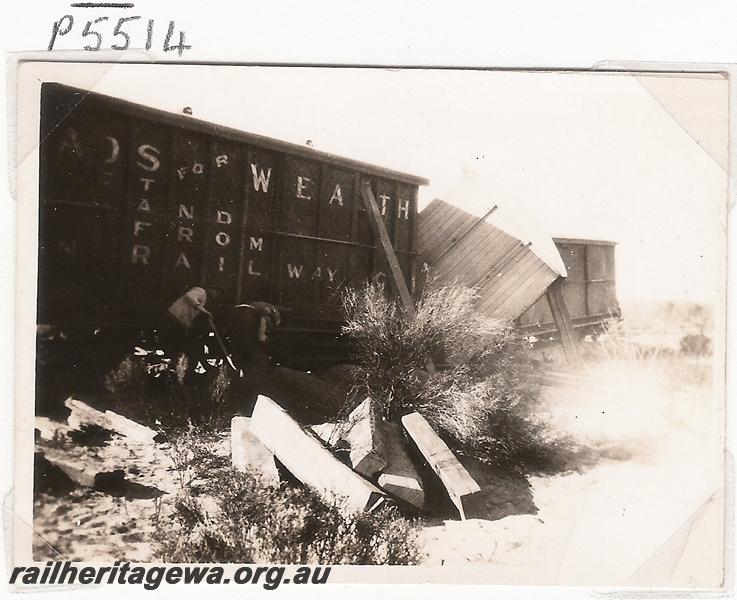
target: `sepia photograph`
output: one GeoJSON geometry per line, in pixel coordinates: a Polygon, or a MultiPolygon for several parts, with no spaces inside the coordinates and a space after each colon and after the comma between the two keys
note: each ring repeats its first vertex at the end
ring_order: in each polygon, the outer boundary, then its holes
{"type": "Polygon", "coordinates": [[[724,73],[248,66],[29,62],[18,68],[18,245],[19,261],[16,420],[16,513],[28,515],[29,530],[18,528],[15,539],[33,563],[130,564],[315,565],[310,578],[345,580],[587,586],[666,590],[719,590],[725,583],[725,461],[726,291],[729,79],[724,73]]]}

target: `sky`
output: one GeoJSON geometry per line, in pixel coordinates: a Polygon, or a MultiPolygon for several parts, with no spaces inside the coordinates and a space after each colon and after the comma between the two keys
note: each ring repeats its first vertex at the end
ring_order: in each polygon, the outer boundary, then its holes
{"type": "MultiPolygon", "coordinates": [[[[41,79],[59,81],[173,112],[192,107],[193,117],[300,144],[310,140],[314,148],[427,177],[431,184],[420,189],[420,210],[433,198],[448,199],[461,208],[498,205],[525,227],[553,236],[604,239],[617,242],[617,293],[622,302],[646,299],[712,301],[724,290],[723,260],[727,194],[727,80],[717,77],[634,76],[630,74],[323,68],[239,67],[179,65],[79,65],[47,66],[41,79]],[[476,182],[469,194],[468,179],[476,182]]],[[[39,65],[24,65],[20,76],[38,76],[39,65]]]]}

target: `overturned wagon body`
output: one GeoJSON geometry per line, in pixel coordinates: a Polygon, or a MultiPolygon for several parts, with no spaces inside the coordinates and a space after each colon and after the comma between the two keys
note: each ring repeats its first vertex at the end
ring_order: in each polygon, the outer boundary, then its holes
{"type": "MultiPolygon", "coordinates": [[[[616,295],[615,260],[615,242],[599,240],[562,238],[554,238],[555,243],[565,264],[568,275],[561,285],[561,292],[574,327],[583,332],[595,328],[609,319],[620,316],[620,310],[616,295]]],[[[553,319],[547,299],[543,296],[518,318],[518,324],[522,329],[537,335],[554,333],[557,329],[553,319]]]]}
{"type": "Polygon", "coordinates": [[[216,309],[254,300],[268,301],[285,309],[285,333],[335,333],[340,325],[339,294],[341,287],[384,276],[388,268],[378,248],[358,189],[365,180],[371,184],[409,289],[414,288],[417,188],[425,179],[165,112],[54,83],[42,87],[40,193],[39,323],[98,323],[110,321],[138,324],[195,285],[208,291],[208,306],[216,309]]]}
{"type": "Polygon", "coordinates": [[[535,302],[558,277],[565,277],[565,269],[550,238],[537,234],[527,223],[511,222],[510,210],[494,205],[473,206],[472,201],[476,198],[486,199],[486,192],[472,190],[459,196],[474,212],[463,210],[448,202],[436,199],[420,212],[419,246],[421,260],[429,265],[431,272],[440,284],[461,283],[478,290],[478,310],[486,316],[504,321],[513,321],[535,302]]]}

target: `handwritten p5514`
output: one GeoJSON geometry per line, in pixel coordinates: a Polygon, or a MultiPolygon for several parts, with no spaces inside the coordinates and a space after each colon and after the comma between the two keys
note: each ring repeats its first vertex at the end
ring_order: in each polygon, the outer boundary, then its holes
{"type": "MultiPolygon", "coordinates": [[[[64,36],[73,36],[76,32],[84,43],[83,49],[89,51],[97,51],[108,48],[112,50],[122,51],[127,50],[136,39],[144,40],[144,34],[140,25],[144,24],[141,16],[118,17],[116,25],[108,16],[100,16],[96,18],[76,23],[72,15],[67,14],[53,23],[48,49],[52,51],[58,39],[64,36]]],[[[177,51],[180,58],[185,50],[191,49],[191,45],[186,45],[186,31],[178,30],[178,44],[171,44],[175,34],[175,21],[169,21],[168,27],[163,38],[162,48],[164,52],[177,51]]],[[[144,48],[149,51],[153,46],[155,37],[159,30],[154,19],[148,19],[145,34],[145,41],[144,48]]]]}

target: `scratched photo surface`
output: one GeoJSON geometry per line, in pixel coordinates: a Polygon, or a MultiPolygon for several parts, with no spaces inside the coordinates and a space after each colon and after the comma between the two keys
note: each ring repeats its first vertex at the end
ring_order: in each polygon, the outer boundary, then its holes
{"type": "Polygon", "coordinates": [[[25,63],[19,72],[21,95],[18,148],[19,172],[32,162],[38,177],[29,185],[19,175],[18,196],[34,208],[19,216],[19,241],[33,261],[35,347],[27,348],[33,403],[17,404],[33,428],[33,476],[26,489],[32,529],[27,538],[35,561],[305,564],[364,566],[409,565],[404,571],[336,569],[332,578],[391,580],[703,589],[721,588],[724,574],[724,381],[728,79],[716,74],[550,72],[25,63]]]}

